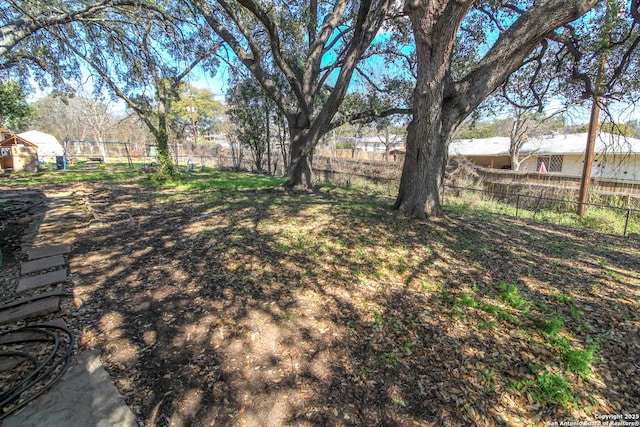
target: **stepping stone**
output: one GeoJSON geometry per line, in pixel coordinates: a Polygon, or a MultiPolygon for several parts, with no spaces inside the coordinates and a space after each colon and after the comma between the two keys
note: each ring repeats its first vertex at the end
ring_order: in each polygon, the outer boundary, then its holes
{"type": "Polygon", "coordinates": [[[50,268],[64,265],[65,261],[63,255],[59,254],[51,257],[42,258],[31,261],[21,263],[21,274],[23,275],[32,273],[41,270],[49,269],[50,268]]]}
{"type": "Polygon", "coordinates": [[[61,224],[47,224],[43,223],[38,226],[36,230],[38,234],[51,234],[55,235],[61,233],[61,231],[66,231],[73,230],[79,228],[79,221],[70,221],[72,222],[61,224]]]}
{"type": "MultiPolygon", "coordinates": [[[[7,356],[0,358],[0,372],[4,371],[8,371],[21,364],[25,362],[29,363],[32,368],[33,364],[25,358],[17,356],[7,356]]],[[[26,344],[22,346],[21,351],[24,351],[33,353],[38,350],[34,342],[31,344],[26,344]]],[[[5,339],[1,341],[6,341],[5,339]]]]}
{"type": "Polygon", "coordinates": [[[26,233],[22,236],[21,240],[23,243],[27,243],[33,241],[37,236],[37,232],[35,231],[31,231],[33,232],[26,233]]]}
{"type": "Polygon", "coordinates": [[[42,220],[52,222],[59,221],[63,221],[69,218],[82,218],[85,214],[81,211],[79,212],[77,208],[73,210],[63,211],[59,210],[51,211],[46,214],[42,220]]]}
{"type": "Polygon", "coordinates": [[[40,223],[38,229],[42,229],[44,228],[51,229],[56,227],[75,226],[77,225],[78,220],[70,219],[65,217],[60,219],[50,220],[45,220],[40,223]]]}
{"type": "Polygon", "coordinates": [[[26,250],[28,254],[28,259],[30,260],[68,253],[72,250],[69,244],[62,244],[60,245],[49,246],[41,247],[33,247],[26,250]]]}
{"type": "Polygon", "coordinates": [[[105,427],[109,426],[128,427],[137,427],[136,418],[116,388],[101,362],[99,351],[85,351],[78,355],[62,378],[49,391],[17,413],[11,415],[3,420],[3,427],[30,427],[37,426],[60,427],[83,427],[90,426],[105,427]]]}
{"type": "Polygon", "coordinates": [[[58,270],[42,274],[21,279],[17,288],[16,291],[17,294],[25,292],[29,290],[54,284],[58,283],[63,282],[67,279],[67,270],[65,269],[58,270]]]}
{"type": "Polygon", "coordinates": [[[73,190],[72,191],[68,191],[60,192],[53,194],[49,194],[47,195],[47,199],[51,200],[55,200],[66,199],[72,200],[72,198],[78,194],[77,191],[73,190]]]}
{"type": "MultiPolygon", "coordinates": [[[[54,290],[40,293],[36,295],[32,295],[24,298],[16,299],[1,306],[0,307],[0,311],[10,308],[15,307],[48,297],[55,296],[70,296],[69,293],[64,291],[63,287],[58,287],[54,290]]],[[[0,338],[0,343],[2,342],[0,338]]]]}
{"type": "MultiPolygon", "coordinates": [[[[22,340],[32,338],[41,338],[44,336],[40,333],[33,331],[13,331],[0,337],[0,345],[16,340],[22,340]]],[[[48,321],[40,322],[36,325],[49,326],[68,327],[66,323],[63,319],[59,318],[55,318],[48,321]]],[[[32,326],[31,324],[26,326],[32,326]]]]}
{"type": "Polygon", "coordinates": [[[24,217],[16,218],[15,223],[22,225],[27,224],[34,220],[35,218],[31,216],[28,216],[24,217]]]}
{"type": "Polygon", "coordinates": [[[33,244],[34,247],[39,247],[44,244],[49,244],[62,245],[64,244],[69,245],[74,242],[75,242],[77,233],[73,231],[62,233],[59,232],[55,233],[49,232],[39,233],[33,244]]]}
{"type": "Polygon", "coordinates": [[[38,300],[31,303],[15,307],[0,311],[0,324],[13,322],[24,319],[48,314],[59,310],[59,297],[50,297],[44,299],[38,300]]]}

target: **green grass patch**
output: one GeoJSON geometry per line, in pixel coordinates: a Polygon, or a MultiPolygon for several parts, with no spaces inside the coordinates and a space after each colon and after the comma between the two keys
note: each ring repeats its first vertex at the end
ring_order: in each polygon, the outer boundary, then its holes
{"type": "Polygon", "coordinates": [[[283,313],[280,313],[279,318],[280,321],[289,321],[293,320],[294,317],[293,314],[285,312],[281,312],[283,313]]]}
{"type": "Polygon", "coordinates": [[[502,282],[500,284],[500,297],[505,303],[513,308],[517,309],[521,309],[525,308],[529,306],[529,302],[522,297],[519,290],[515,285],[502,282]]]}
{"type": "Polygon", "coordinates": [[[565,362],[567,371],[578,374],[584,379],[588,378],[592,371],[592,365],[595,361],[596,357],[596,353],[598,349],[598,344],[592,343],[584,349],[569,348],[565,349],[561,352],[561,359],[565,362]]]}
{"type": "Polygon", "coordinates": [[[582,317],[584,313],[576,307],[572,305],[570,308],[569,316],[574,320],[578,320],[582,317]]]}
{"type": "Polygon", "coordinates": [[[511,324],[517,326],[521,326],[522,322],[514,316],[505,310],[499,310],[497,313],[497,318],[511,324]]]}
{"type": "Polygon", "coordinates": [[[460,305],[466,307],[476,308],[478,307],[478,303],[473,299],[473,297],[467,294],[464,293],[458,298],[457,303],[460,305]]]}
{"type": "Polygon", "coordinates": [[[555,295],[556,300],[561,303],[565,304],[570,305],[574,303],[574,299],[573,296],[558,291],[555,295]]]}
{"type": "Polygon", "coordinates": [[[225,190],[256,189],[273,188],[283,183],[285,179],[247,173],[233,172],[211,171],[209,172],[200,172],[181,175],[179,179],[163,182],[162,187],[175,188],[187,190],[212,190],[210,189],[225,190]]]}
{"type": "Polygon", "coordinates": [[[539,323],[539,329],[544,333],[550,337],[555,338],[560,332],[564,327],[564,320],[558,316],[554,316],[550,318],[539,323]]]}
{"type": "Polygon", "coordinates": [[[497,306],[492,304],[484,304],[481,306],[481,310],[493,315],[497,315],[498,312],[502,310],[497,306]]]}
{"type": "Polygon", "coordinates": [[[477,324],[478,329],[483,330],[490,330],[494,328],[495,324],[495,322],[491,321],[482,321],[477,324]]]}
{"type": "Polygon", "coordinates": [[[540,365],[530,365],[531,371],[536,375],[536,379],[531,379],[519,381],[512,384],[514,388],[530,396],[535,402],[545,405],[559,405],[565,408],[571,406],[575,406],[577,402],[571,382],[564,374],[558,373],[552,373],[547,370],[541,373],[540,365]]]}
{"type": "Polygon", "coordinates": [[[282,178],[246,173],[224,172],[206,168],[204,171],[189,173],[176,173],[175,179],[156,179],[154,174],[141,173],[141,164],[135,164],[132,170],[127,163],[107,163],[100,167],[87,169],[85,164],[78,163],[70,166],[65,170],[44,170],[34,173],[22,173],[0,178],[0,185],[19,186],[34,184],[47,184],[94,181],[121,182],[129,184],[136,183],[146,185],[187,190],[208,190],[212,189],[225,190],[273,188],[286,181],[282,178]]]}
{"type": "Polygon", "coordinates": [[[458,294],[450,292],[447,288],[443,288],[441,292],[441,298],[445,305],[449,306],[454,317],[463,318],[467,309],[474,308],[479,308],[480,304],[474,298],[475,289],[466,289],[458,294]]]}
{"type": "Polygon", "coordinates": [[[622,283],[623,281],[621,275],[615,271],[607,268],[603,271],[606,276],[619,283],[622,283]]]}
{"type": "Polygon", "coordinates": [[[481,374],[482,378],[483,379],[485,384],[484,388],[486,392],[491,392],[495,391],[494,371],[489,369],[485,369],[481,374]]]}
{"type": "Polygon", "coordinates": [[[380,356],[381,360],[385,362],[387,364],[393,367],[397,367],[398,363],[397,355],[394,351],[390,353],[385,353],[381,355],[380,356]]]}
{"type": "Polygon", "coordinates": [[[507,311],[493,304],[483,304],[479,306],[479,309],[494,316],[498,320],[504,321],[511,324],[518,326],[522,324],[522,322],[514,316],[507,311]]]}
{"type": "Polygon", "coordinates": [[[558,404],[564,407],[574,406],[576,401],[571,383],[567,377],[561,374],[553,374],[545,372],[534,380],[529,381],[527,385],[530,394],[536,402],[543,404],[558,404]]]}
{"type": "Polygon", "coordinates": [[[106,181],[110,182],[119,181],[126,181],[130,182],[142,179],[144,176],[140,171],[139,167],[130,168],[127,163],[110,163],[99,166],[88,168],[86,164],[78,163],[80,164],[69,165],[66,170],[48,169],[42,169],[41,171],[32,173],[20,173],[4,176],[0,176],[0,185],[15,186],[20,186],[38,184],[47,184],[98,181],[106,181]]]}
{"type": "Polygon", "coordinates": [[[582,218],[577,219],[577,224],[579,227],[597,231],[610,233],[613,230],[624,230],[625,217],[626,212],[622,210],[612,210],[600,208],[589,207],[586,211],[582,218]]]}

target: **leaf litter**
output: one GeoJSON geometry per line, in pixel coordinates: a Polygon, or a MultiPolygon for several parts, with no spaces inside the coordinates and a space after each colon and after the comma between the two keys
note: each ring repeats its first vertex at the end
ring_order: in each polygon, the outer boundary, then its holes
{"type": "Polygon", "coordinates": [[[64,316],[78,336],[80,349],[100,348],[105,367],[140,422],[146,425],[365,425],[450,426],[539,425],[560,420],[593,421],[600,414],[640,413],[639,319],[640,251],[638,240],[497,217],[451,214],[424,223],[393,216],[386,201],[334,188],[318,194],[289,195],[268,190],[184,191],[86,183],[82,187],[101,226],[80,230],[69,261],[74,290],[86,302],[80,311],[70,306],[64,316]]]}

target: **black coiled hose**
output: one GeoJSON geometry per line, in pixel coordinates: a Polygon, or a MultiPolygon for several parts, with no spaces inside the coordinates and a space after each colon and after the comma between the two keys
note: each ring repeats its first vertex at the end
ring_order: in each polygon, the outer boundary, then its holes
{"type": "Polygon", "coordinates": [[[71,355],[75,346],[75,336],[69,329],[63,326],[49,325],[37,325],[24,327],[9,331],[0,334],[0,341],[4,336],[15,334],[30,333],[29,336],[3,340],[1,346],[18,346],[30,343],[39,343],[52,344],[52,350],[41,360],[31,352],[18,350],[11,350],[0,352],[0,357],[17,357],[26,359],[33,365],[32,369],[21,379],[0,394],[0,421],[22,408],[48,390],[60,379],[68,367],[71,355]]]}

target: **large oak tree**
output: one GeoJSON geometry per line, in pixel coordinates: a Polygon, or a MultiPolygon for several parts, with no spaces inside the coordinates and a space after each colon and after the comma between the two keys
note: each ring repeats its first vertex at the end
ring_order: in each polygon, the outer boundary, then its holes
{"type": "MultiPolygon", "coordinates": [[[[413,98],[414,117],[408,127],[407,150],[399,192],[394,208],[404,215],[417,218],[423,218],[440,213],[439,192],[441,188],[448,147],[452,135],[465,118],[515,71],[521,67],[546,37],[562,45],[569,54],[564,58],[567,63],[577,64],[583,59],[576,49],[575,28],[567,25],[581,17],[599,4],[606,3],[601,0],[546,0],[513,2],[458,0],[406,0],[404,10],[411,20],[417,53],[417,80],[413,98]],[[457,43],[464,43],[466,38],[468,42],[487,48],[474,51],[475,56],[462,71],[454,63],[457,43]],[[484,21],[484,32],[472,31],[471,24],[484,21]],[[463,23],[471,23],[469,28],[463,27],[463,23]]],[[[637,14],[638,1],[632,1],[632,15],[637,14]]],[[[584,81],[590,81],[586,73],[576,72],[573,74],[587,76],[584,81]]]]}
{"type": "Polygon", "coordinates": [[[359,61],[382,27],[392,7],[393,0],[320,0],[284,2],[263,2],[256,0],[191,0],[192,5],[205,19],[208,24],[226,43],[235,56],[252,74],[286,117],[291,140],[289,177],[286,186],[293,188],[309,188],[314,185],[311,163],[312,152],[322,136],[346,120],[337,115],[359,61]]]}

